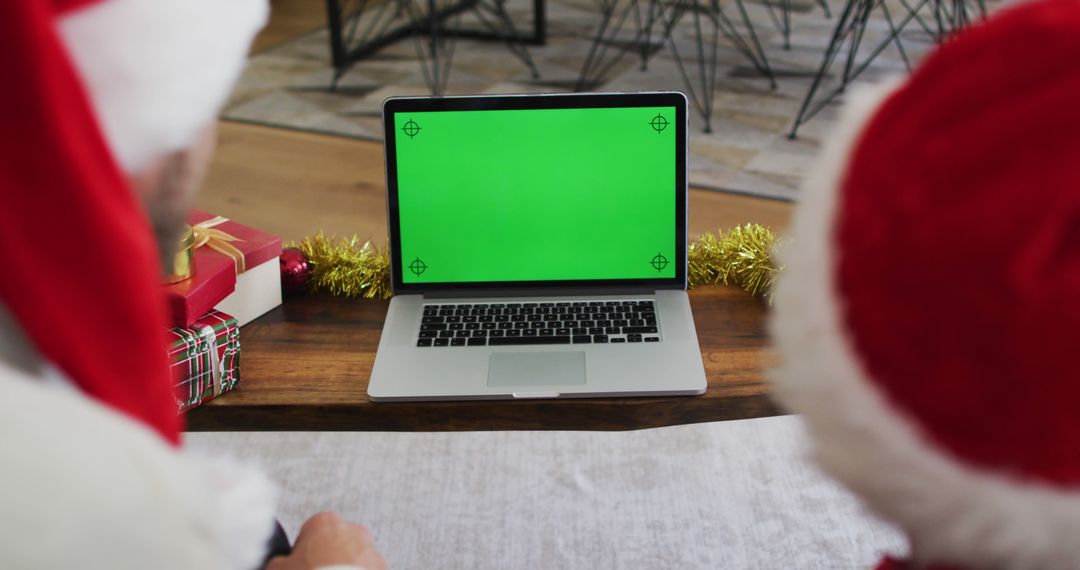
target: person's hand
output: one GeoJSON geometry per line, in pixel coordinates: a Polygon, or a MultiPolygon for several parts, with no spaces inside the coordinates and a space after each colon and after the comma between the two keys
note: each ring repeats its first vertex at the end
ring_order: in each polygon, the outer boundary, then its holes
{"type": "Polygon", "coordinates": [[[314,570],[322,566],[343,565],[353,565],[365,570],[386,570],[386,565],[380,553],[376,550],[371,532],[365,526],[348,522],[333,512],[323,512],[313,516],[304,523],[296,539],[291,556],[283,557],[274,557],[265,570],[314,570]]]}

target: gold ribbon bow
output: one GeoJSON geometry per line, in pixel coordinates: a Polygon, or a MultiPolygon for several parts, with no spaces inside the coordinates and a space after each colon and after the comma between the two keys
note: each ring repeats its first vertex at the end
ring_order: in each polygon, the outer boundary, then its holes
{"type": "Polygon", "coordinates": [[[230,242],[243,240],[214,227],[230,220],[221,216],[213,218],[199,223],[192,226],[195,241],[193,249],[197,249],[205,245],[233,259],[237,275],[246,271],[244,253],[230,242]]]}
{"type": "Polygon", "coordinates": [[[208,325],[204,325],[197,330],[201,336],[209,349],[209,354],[211,361],[211,377],[213,388],[213,397],[221,395],[223,388],[222,384],[224,369],[224,364],[218,353],[218,345],[217,334],[212,327],[208,325]]]}

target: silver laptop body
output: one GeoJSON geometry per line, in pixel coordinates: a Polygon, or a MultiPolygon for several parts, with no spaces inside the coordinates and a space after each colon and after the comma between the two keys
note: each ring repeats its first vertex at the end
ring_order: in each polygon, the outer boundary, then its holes
{"type": "Polygon", "coordinates": [[[705,393],[706,379],[686,289],[687,199],[687,119],[685,95],[670,93],[648,93],[392,98],[383,104],[393,294],[368,387],[372,401],[556,398],[567,397],[693,395],[705,393]]]}

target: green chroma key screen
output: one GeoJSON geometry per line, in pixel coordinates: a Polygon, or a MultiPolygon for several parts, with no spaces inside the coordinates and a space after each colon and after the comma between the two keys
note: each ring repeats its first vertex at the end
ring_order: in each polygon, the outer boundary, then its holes
{"type": "Polygon", "coordinates": [[[675,107],[396,112],[394,117],[402,279],[405,284],[571,280],[654,279],[675,278],[677,132],[675,107]]]}

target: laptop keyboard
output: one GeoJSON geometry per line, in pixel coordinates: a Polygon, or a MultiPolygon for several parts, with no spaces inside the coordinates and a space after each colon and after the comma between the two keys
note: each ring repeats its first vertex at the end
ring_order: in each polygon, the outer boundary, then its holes
{"type": "Polygon", "coordinates": [[[439,347],[613,343],[660,342],[654,301],[650,300],[628,300],[624,301],[581,301],[569,302],[425,304],[416,346],[423,347],[439,347]]]}

